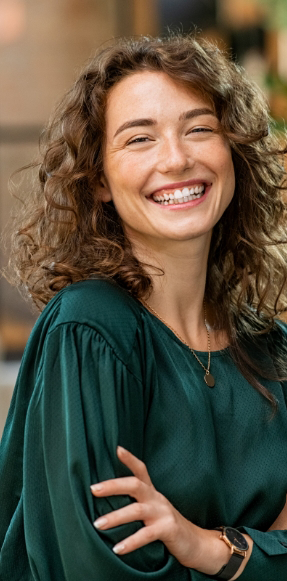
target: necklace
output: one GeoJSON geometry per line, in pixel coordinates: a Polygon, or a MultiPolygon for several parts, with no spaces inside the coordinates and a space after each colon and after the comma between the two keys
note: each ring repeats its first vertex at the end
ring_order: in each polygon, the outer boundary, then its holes
{"type": "Polygon", "coordinates": [[[157,318],[163,322],[177,337],[177,338],[189,348],[194,356],[205,372],[204,379],[205,383],[210,387],[215,387],[215,380],[213,376],[210,372],[211,351],[210,340],[210,335],[207,324],[206,315],[206,308],[205,301],[203,301],[204,315],[204,323],[206,328],[208,341],[208,363],[207,368],[205,367],[197,355],[192,347],[184,340],[180,336],[171,326],[167,324],[151,306],[142,299],[139,299],[142,304],[150,311],[157,316],[157,318]]]}

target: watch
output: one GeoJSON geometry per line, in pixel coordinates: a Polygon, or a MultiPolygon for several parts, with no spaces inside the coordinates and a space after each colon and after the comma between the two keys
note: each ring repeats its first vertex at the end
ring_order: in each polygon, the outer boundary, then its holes
{"type": "Polygon", "coordinates": [[[236,529],[229,527],[222,526],[215,529],[222,531],[220,538],[226,543],[231,550],[231,556],[227,564],[223,566],[217,574],[212,578],[217,579],[230,580],[235,574],[238,570],[241,565],[244,558],[246,557],[249,546],[247,541],[243,534],[236,529]]]}

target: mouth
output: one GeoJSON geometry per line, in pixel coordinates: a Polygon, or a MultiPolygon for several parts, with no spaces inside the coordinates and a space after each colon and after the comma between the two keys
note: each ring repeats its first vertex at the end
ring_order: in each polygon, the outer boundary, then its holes
{"type": "Polygon", "coordinates": [[[167,206],[183,204],[188,202],[192,202],[199,199],[203,197],[211,185],[204,182],[200,182],[189,187],[186,186],[182,188],[168,189],[163,189],[152,194],[148,198],[149,200],[161,205],[167,206]]]}

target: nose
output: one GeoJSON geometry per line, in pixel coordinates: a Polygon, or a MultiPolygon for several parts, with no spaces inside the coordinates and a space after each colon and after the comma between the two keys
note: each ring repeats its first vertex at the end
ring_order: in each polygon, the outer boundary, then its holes
{"type": "Polygon", "coordinates": [[[162,173],[172,173],[177,174],[181,173],[185,170],[193,165],[193,162],[190,157],[190,152],[188,152],[186,146],[182,143],[180,139],[177,138],[173,137],[165,139],[160,149],[158,161],[158,170],[162,173]]]}

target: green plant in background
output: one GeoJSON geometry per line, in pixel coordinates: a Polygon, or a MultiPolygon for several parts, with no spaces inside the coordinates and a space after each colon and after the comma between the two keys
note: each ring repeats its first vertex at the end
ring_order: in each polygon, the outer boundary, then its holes
{"type": "MultiPolygon", "coordinates": [[[[256,2],[264,7],[265,17],[262,23],[266,30],[277,31],[287,30],[287,0],[256,0],[256,2]]],[[[272,102],[272,96],[276,98],[287,100],[287,79],[279,74],[277,70],[272,70],[271,67],[265,77],[265,84],[271,98],[271,104],[272,102]]],[[[285,106],[281,110],[282,104],[282,100],[279,109],[282,112],[278,114],[277,106],[274,112],[276,118],[272,121],[271,130],[286,132],[286,121],[285,106]]]]}
{"type": "Polygon", "coordinates": [[[278,94],[284,95],[287,99],[287,82],[281,77],[279,75],[272,72],[268,72],[270,73],[267,73],[265,78],[266,86],[269,90],[278,94]]]}
{"type": "MultiPolygon", "coordinates": [[[[265,79],[265,85],[268,90],[270,95],[285,97],[284,98],[287,104],[287,81],[274,72],[271,71],[266,74],[265,79]]],[[[271,125],[271,129],[286,132],[286,122],[284,118],[280,115],[277,119],[274,118],[271,125]]],[[[275,111],[275,116],[277,117],[275,111]]],[[[286,119],[286,114],[284,116],[286,119]]],[[[286,108],[287,111],[287,105],[286,108]]]]}
{"type": "Polygon", "coordinates": [[[258,4],[260,4],[264,6],[266,10],[266,14],[265,23],[266,28],[276,29],[283,28],[287,28],[287,0],[257,0],[258,4]]]}

